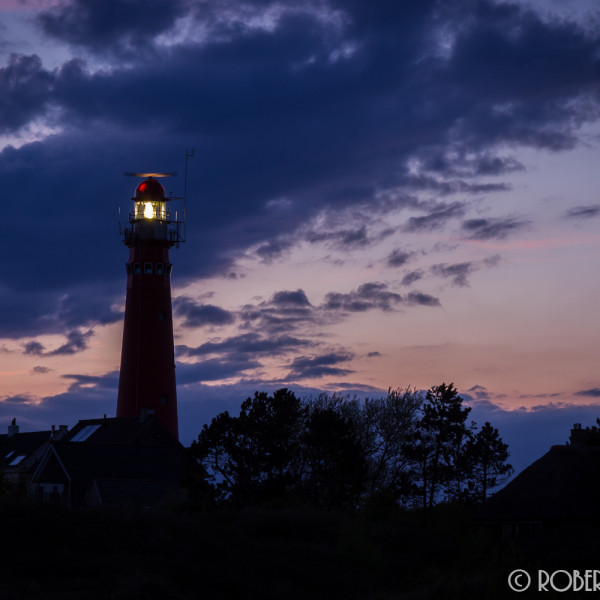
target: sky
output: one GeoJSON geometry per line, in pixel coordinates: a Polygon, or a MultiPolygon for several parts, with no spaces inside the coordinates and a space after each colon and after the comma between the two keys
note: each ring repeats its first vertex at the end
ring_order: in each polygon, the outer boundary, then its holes
{"type": "Polygon", "coordinates": [[[188,161],[186,242],[171,252],[180,431],[182,443],[189,444],[217,412],[236,409],[253,392],[289,387],[302,397],[323,391],[379,397],[390,387],[425,389],[453,381],[479,424],[489,419],[510,445],[513,464],[520,469],[555,444],[565,443],[574,422],[592,425],[600,414],[600,321],[598,314],[600,243],[600,11],[593,0],[404,0],[313,0],[1,0],[0,5],[0,178],[4,208],[0,222],[0,426],[15,417],[23,430],[34,430],[115,413],[125,291],[127,251],[118,233],[138,181],[122,176],[125,171],[171,171],[179,174],[162,182],[172,196],[183,196],[186,152],[195,151],[188,161]]]}

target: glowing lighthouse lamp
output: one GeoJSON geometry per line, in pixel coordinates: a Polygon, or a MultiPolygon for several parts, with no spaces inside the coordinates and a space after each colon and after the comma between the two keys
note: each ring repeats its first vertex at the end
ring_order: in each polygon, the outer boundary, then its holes
{"type": "Polygon", "coordinates": [[[139,416],[143,411],[151,410],[177,438],[178,426],[170,279],[172,266],[169,256],[169,248],[185,241],[180,234],[183,221],[171,220],[171,213],[166,204],[173,199],[166,197],[164,187],[156,178],[165,174],[146,173],[133,175],[146,177],[137,187],[133,198],[134,206],[123,232],[123,243],[129,247],[129,259],[126,265],[127,275],[127,289],[117,407],[117,417],[139,416]]]}

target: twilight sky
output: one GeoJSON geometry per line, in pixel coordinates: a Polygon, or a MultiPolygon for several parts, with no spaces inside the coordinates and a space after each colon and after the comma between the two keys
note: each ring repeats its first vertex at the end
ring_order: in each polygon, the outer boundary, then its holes
{"type": "Polygon", "coordinates": [[[7,424],[15,416],[25,431],[115,413],[127,253],[118,236],[119,210],[126,215],[137,181],[122,176],[123,171],[177,171],[180,175],[164,182],[168,192],[182,196],[185,148],[196,148],[189,162],[187,243],[171,253],[181,437],[187,445],[216,412],[235,409],[252,392],[289,386],[301,396],[323,390],[378,395],[390,386],[426,387],[452,381],[472,407],[475,421],[491,420],[511,446],[515,466],[521,467],[555,443],[563,443],[573,422],[591,425],[600,414],[600,321],[596,315],[600,286],[600,13],[594,0],[403,0],[278,0],[1,0],[0,5],[0,179],[4,204],[0,228],[0,418],[7,424]]]}

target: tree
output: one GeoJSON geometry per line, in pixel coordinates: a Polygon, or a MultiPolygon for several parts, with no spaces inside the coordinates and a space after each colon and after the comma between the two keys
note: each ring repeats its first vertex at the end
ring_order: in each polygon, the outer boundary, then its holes
{"type": "Polygon", "coordinates": [[[405,445],[411,438],[415,429],[417,412],[422,403],[419,393],[413,389],[389,388],[386,398],[366,399],[363,406],[361,425],[363,442],[368,465],[368,496],[382,495],[399,499],[408,495],[410,487],[410,461],[405,451],[405,445]]]}
{"type": "Polygon", "coordinates": [[[471,467],[470,479],[472,483],[472,490],[475,498],[482,502],[486,501],[489,489],[503,483],[514,471],[511,465],[506,463],[509,456],[508,445],[504,443],[500,437],[497,429],[493,428],[491,424],[487,421],[467,445],[466,454],[471,467]]]}
{"type": "Polygon", "coordinates": [[[437,503],[444,492],[447,499],[460,499],[466,486],[467,464],[465,453],[466,444],[472,434],[472,427],[467,427],[466,422],[471,409],[462,407],[462,400],[453,384],[433,386],[427,393],[421,411],[421,416],[416,422],[414,432],[409,441],[403,446],[407,456],[413,460],[415,480],[414,484],[422,506],[430,508],[437,503]]]}
{"type": "Polygon", "coordinates": [[[356,507],[359,502],[365,485],[366,467],[365,454],[352,421],[333,408],[312,407],[306,429],[301,440],[304,466],[301,484],[303,498],[308,504],[325,509],[339,509],[356,507]]]}
{"type": "Polygon", "coordinates": [[[212,479],[217,491],[217,498],[222,501],[226,499],[238,505],[249,505],[284,496],[297,479],[297,472],[300,467],[299,455],[300,451],[299,444],[307,409],[289,389],[280,389],[270,396],[263,392],[256,392],[253,398],[249,398],[242,404],[239,417],[232,417],[226,411],[213,419],[210,425],[205,425],[192,449],[193,455],[197,457],[206,469],[212,479]]]}

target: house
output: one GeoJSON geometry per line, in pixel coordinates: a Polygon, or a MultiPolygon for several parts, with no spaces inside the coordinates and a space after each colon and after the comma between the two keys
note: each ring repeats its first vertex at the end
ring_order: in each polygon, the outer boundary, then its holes
{"type": "Polygon", "coordinates": [[[6,483],[14,490],[21,485],[26,490],[34,470],[51,440],[61,440],[67,433],[67,427],[62,425],[57,429],[52,425],[52,430],[35,432],[21,432],[15,418],[9,426],[7,434],[0,434],[0,471],[3,475],[6,483]]]}
{"type": "Polygon", "coordinates": [[[31,478],[30,494],[36,501],[60,504],[70,507],[79,506],[154,506],[182,492],[181,484],[186,474],[186,456],[185,449],[176,438],[152,413],[148,412],[139,417],[106,418],[80,421],[61,441],[51,441],[46,448],[31,478]]]}
{"type": "Polygon", "coordinates": [[[503,537],[512,537],[534,529],[553,524],[576,522],[590,522],[599,520],[600,492],[600,447],[586,443],[586,438],[580,424],[576,424],[571,432],[570,442],[565,445],[555,445],[544,455],[525,469],[501,490],[491,497],[483,508],[479,516],[484,522],[497,525],[501,528],[503,537]]]}

